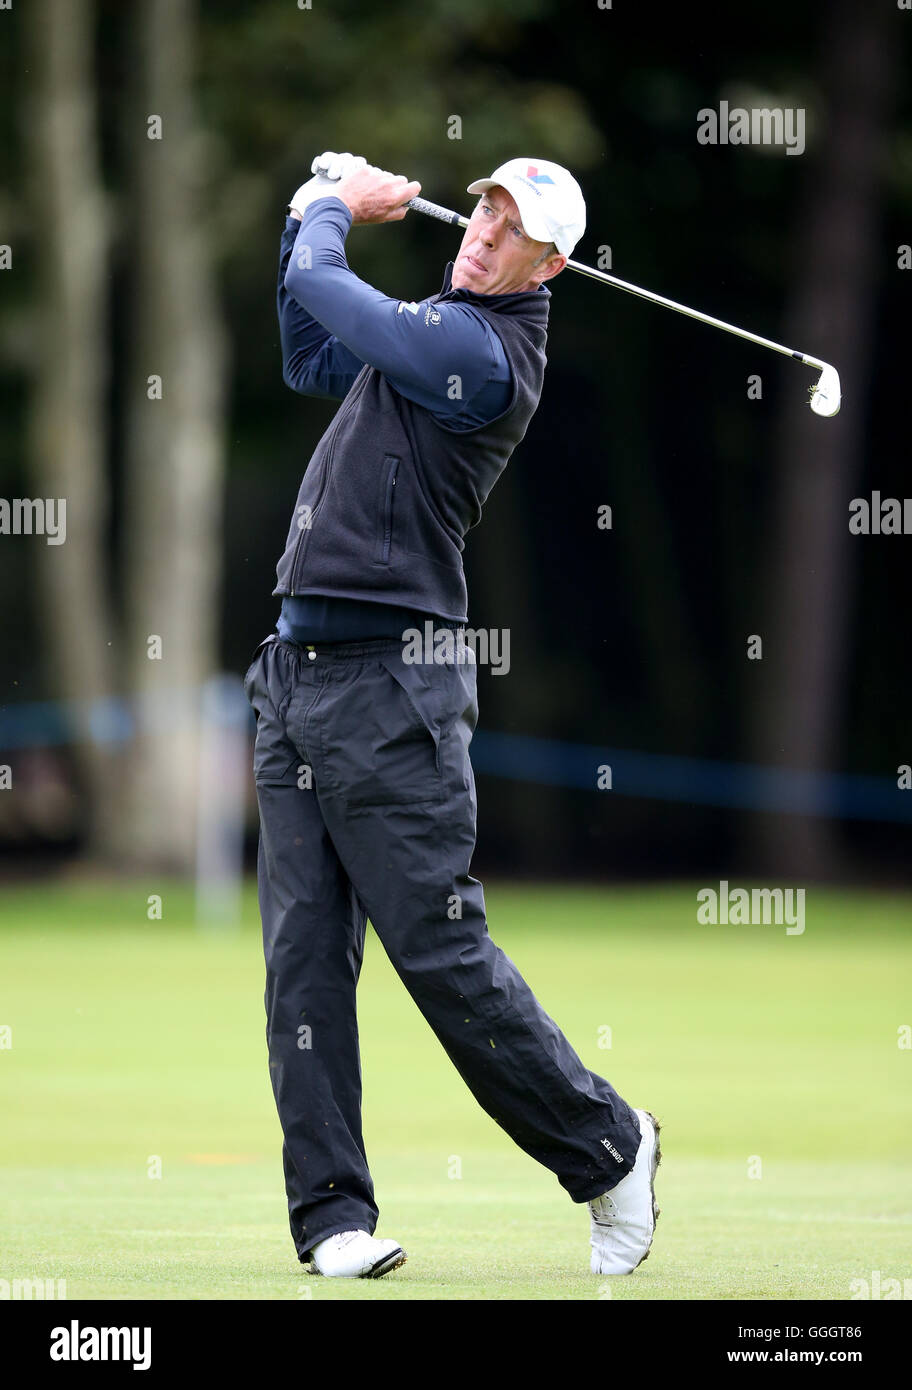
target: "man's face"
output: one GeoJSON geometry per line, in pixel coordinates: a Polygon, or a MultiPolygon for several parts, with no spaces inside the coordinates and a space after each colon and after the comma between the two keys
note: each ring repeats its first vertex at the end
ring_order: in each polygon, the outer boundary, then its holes
{"type": "Polygon", "coordinates": [[[454,263],[451,285],[454,289],[464,288],[478,294],[491,295],[538,289],[538,285],[558,273],[566,263],[566,257],[555,252],[538,266],[533,265],[544,253],[550,243],[533,240],[524,232],[516,202],[504,188],[496,186],[483,193],[465,231],[462,243],[454,263]]]}

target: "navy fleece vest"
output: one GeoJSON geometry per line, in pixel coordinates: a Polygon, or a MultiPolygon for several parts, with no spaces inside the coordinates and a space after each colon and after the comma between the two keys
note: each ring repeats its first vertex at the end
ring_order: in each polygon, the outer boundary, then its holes
{"type": "Polygon", "coordinates": [[[426,303],[465,301],[484,316],[501,339],[515,385],[510,406],[495,421],[468,431],[454,432],[437,423],[427,410],[398,393],[376,368],[363,367],[313,454],[301,484],[285,550],[277,568],[275,595],[322,594],[385,603],[432,613],[455,623],[467,622],[467,594],[462,562],[465,533],[480,520],[484,502],[524,434],[537,407],[542,389],[550,293],[547,289],[490,296],[450,288],[452,263],[448,264],[442,292],[426,303]]]}

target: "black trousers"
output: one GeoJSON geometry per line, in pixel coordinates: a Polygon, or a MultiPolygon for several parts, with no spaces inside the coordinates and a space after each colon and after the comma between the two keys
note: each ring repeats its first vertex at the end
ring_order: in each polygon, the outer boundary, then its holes
{"type": "Polygon", "coordinates": [[[633,1166],[640,1137],[637,1116],[607,1081],[588,1070],[507,957],[488,935],[482,885],[470,875],[476,824],[475,786],[468,749],[477,718],[476,671],[470,648],[460,648],[450,664],[408,664],[396,639],[328,645],[310,651],[272,636],[260,645],[244,682],[257,722],[254,762],[260,818],[258,873],[266,972],[267,1035],[271,1080],[284,1137],[283,1156],[292,1237],[302,1262],[316,1242],[347,1228],[375,1231],[378,1215],[361,1129],[361,1077],[355,1000],[368,916],[401,980],[480,1105],[530,1155],[553,1172],[575,1202],[586,1202],[617,1184],[633,1166]]]}

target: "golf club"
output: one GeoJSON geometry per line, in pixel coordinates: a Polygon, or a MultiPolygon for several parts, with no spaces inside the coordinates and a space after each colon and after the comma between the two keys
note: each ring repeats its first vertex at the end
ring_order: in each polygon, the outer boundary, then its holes
{"type": "MultiPolygon", "coordinates": [[[[753,343],[791,357],[820,371],[821,375],[810,391],[810,406],[818,415],[832,417],[840,410],[841,391],[838,373],[833,366],[819,359],[760,336],[596,269],[568,258],[567,267],[582,274],[747,340],[753,343]]],[[[469,219],[420,197],[414,197],[407,203],[410,208],[425,215],[465,228],[469,219]]]]}

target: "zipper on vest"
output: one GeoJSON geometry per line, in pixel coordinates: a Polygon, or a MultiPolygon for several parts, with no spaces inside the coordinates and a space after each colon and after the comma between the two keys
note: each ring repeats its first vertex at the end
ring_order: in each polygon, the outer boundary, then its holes
{"type": "Polygon", "coordinates": [[[393,502],[400,459],[388,455],[390,465],[387,477],[385,493],[383,539],[381,557],[384,563],[389,561],[391,545],[393,510],[393,502]]]}

